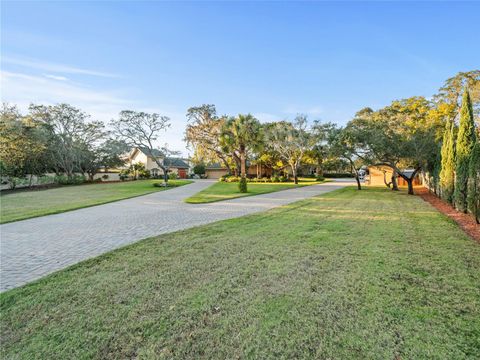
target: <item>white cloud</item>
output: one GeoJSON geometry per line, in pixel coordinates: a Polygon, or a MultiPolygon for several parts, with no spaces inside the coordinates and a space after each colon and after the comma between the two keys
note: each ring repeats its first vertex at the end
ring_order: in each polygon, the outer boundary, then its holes
{"type": "Polygon", "coordinates": [[[43,104],[47,105],[61,103],[68,103],[81,109],[92,116],[92,119],[99,120],[108,123],[111,119],[116,118],[121,110],[129,109],[148,112],[156,112],[171,118],[172,127],[159,137],[159,146],[168,143],[171,149],[181,151],[183,155],[187,155],[186,144],[182,141],[186,124],[185,114],[173,111],[163,111],[158,108],[149,108],[136,101],[128,100],[127,94],[116,91],[104,91],[94,90],[84,85],[61,80],[51,76],[37,76],[15,72],[0,71],[0,78],[1,98],[2,102],[7,102],[18,105],[21,110],[25,111],[30,103],[43,104]]]}
{"type": "Polygon", "coordinates": [[[25,108],[31,103],[53,104],[58,103],[69,103],[82,109],[100,120],[107,121],[113,116],[116,116],[121,109],[129,106],[131,102],[124,99],[115,93],[106,91],[97,91],[78,85],[72,84],[68,82],[55,80],[48,77],[30,75],[21,73],[2,71],[0,74],[0,82],[2,89],[2,101],[11,102],[25,108]]]}
{"type": "Polygon", "coordinates": [[[14,65],[35,69],[52,72],[60,73],[75,74],[96,76],[103,77],[109,77],[111,78],[118,77],[118,75],[110,73],[81,68],[64,65],[60,64],[50,63],[37,60],[31,60],[16,58],[15,57],[3,56],[2,58],[2,62],[14,65]]]}
{"type": "Polygon", "coordinates": [[[48,78],[59,81],[68,81],[68,78],[63,76],[54,75],[50,74],[44,74],[45,77],[48,78]]]}

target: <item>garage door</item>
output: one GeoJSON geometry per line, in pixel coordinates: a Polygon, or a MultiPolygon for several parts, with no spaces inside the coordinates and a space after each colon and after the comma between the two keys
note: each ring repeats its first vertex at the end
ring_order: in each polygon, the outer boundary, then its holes
{"type": "Polygon", "coordinates": [[[186,179],[187,175],[187,173],[185,169],[178,169],[178,174],[179,178],[184,179],[186,179]]]}
{"type": "Polygon", "coordinates": [[[221,177],[222,176],[227,174],[227,170],[221,170],[223,169],[216,170],[218,169],[212,170],[208,170],[207,168],[206,172],[207,178],[210,179],[217,179],[221,177]]]}

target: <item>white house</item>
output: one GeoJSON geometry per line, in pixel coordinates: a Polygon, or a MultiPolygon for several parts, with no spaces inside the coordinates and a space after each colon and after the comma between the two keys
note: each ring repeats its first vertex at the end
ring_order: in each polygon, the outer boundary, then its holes
{"type": "MultiPolygon", "coordinates": [[[[130,165],[134,164],[139,163],[143,164],[147,170],[151,172],[152,176],[159,176],[163,175],[163,170],[159,168],[157,164],[154,160],[149,154],[149,151],[145,148],[133,148],[128,155],[128,162],[130,165]]],[[[158,158],[161,159],[162,163],[169,166],[169,172],[177,174],[179,178],[187,178],[189,170],[189,166],[188,161],[180,158],[176,158],[170,157],[165,158],[162,152],[159,150],[153,149],[153,155],[158,158]]]]}

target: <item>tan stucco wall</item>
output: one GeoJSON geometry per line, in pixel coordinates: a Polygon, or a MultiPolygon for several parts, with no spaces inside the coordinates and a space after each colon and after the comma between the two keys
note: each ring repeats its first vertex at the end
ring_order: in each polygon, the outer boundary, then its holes
{"type": "MultiPolygon", "coordinates": [[[[367,185],[376,186],[385,186],[384,178],[384,174],[382,170],[386,170],[386,179],[387,183],[390,183],[393,172],[390,167],[369,167],[369,180],[367,181],[367,185]]],[[[423,178],[418,173],[414,180],[414,185],[422,185],[423,181],[422,180],[423,178]]],[[[400,177],[397,177],[397,182],[398,186],[407,186],[406,181],[400,177]]]]}
{"type": "Polygon", "coordinates": [[[370,172],[369,178],[368,185],[377,186],[385,186],[384,179],[384,174],[382,170],[386,170],[386,176],[387,182],[390,182],[392,174],[392,170],[391,169],[387,167],[381,168],[373,167],[369,167],[369,174],[370,172]]]}
{"type": "MultiPolygon", "coordinates": [[[[163,172],[152,158],[146,155],[142,152],[140,151],[139,150],[131,160],[131,164],[141,163],[145,166],[146,170],[158,169],[159,173],[159,174],[163,174],[163,172]]],[[[174,170],[173,168],[172,171],[174,170]]]]}
{"type": "Polygon", "coordinates": [[[154,160],[152,159],[154,158],[148,157],[147,160],[146,169],[149,170],[156,168],[158,168],[158,166],[154,160]]]}
{"type": "Polygon", "coordinates": [[[148,168],[148,160],[146,155],[140,151],[137,151],[134,156],[130,159],[130,163],[133,164],[141,163],[142,164],[146,167],[146,169],[150,170],[152,168],[148,168]]]}

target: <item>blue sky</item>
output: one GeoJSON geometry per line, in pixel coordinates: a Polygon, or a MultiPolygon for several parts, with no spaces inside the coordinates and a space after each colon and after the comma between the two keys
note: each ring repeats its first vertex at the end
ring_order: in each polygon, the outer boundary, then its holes
{"type": "Polygon", "coordinates": [[[184,115],[188,107],[213,102],[221,114],[253,113],[262,121],[293,119],[297,113],[306,113],[312,119],[345,123],[363,106],[380,107],[395,99],[417,95],[432,96],[447,78],[458,72],[480,68],[480,2],[272,2],[113,2],[15,2],[1,1],[1,72],[2,100],[15,103],[24,109],[30,102],[45,103],[68,102],[82,108],[96,118],[107,121],[123,109],[154,111],[172,117],[172,128],[161,141],[186,153],[182,139],[186,120],[184,115]]]}

